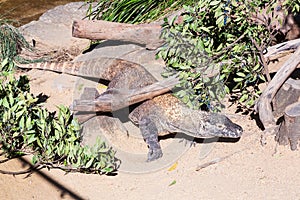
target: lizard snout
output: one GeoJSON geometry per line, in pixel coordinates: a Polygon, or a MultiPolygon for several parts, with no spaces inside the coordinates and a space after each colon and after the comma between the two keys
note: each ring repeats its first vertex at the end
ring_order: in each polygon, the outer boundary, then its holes
{"type": "Polygon", "coordinates": [[[242,127],[234,123],[232,123],[228,128],[227,126],[227,130],[226,128],[224,132],[224,137],[236,138],[241,137],[241,136],[243,132],[243,131],[242,127]]]}

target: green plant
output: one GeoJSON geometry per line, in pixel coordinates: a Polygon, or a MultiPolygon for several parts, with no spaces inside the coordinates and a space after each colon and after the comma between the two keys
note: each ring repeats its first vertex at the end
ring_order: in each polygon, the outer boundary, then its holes
{"type": "MultiPolygon", "coordinates": [[[[94,146],[81,146],[81,140],[80,127],[78,123],[71,114],[69,109],[63,106],[58,107],[59,109],[57,113],[52,113],[42,107],[38,98],[30,94],[29,80],[26,76],[22,76],[18,79],[14,78],[13,72],[2,71],[0,78],[0,146],[2,150],[8,158],[29,154],[33,155],[32,161],[35,166],[40,167],[53,167],[62,169],[68,171],[75,171],[89,173],[98,173],[102,174],[114,172],[119,167],[119,162],[115,157],[115,151],[99,139],[94,146]]],[[[7,65],[14,65],[6,59],[2,63],[2,69],[12,69],[13,66],[7,67],[7,65]]]]}
{"type": "Polygon", "coordinates": [[[286,0],[281,4],[287,9],[285,10],[289,10],[294,14],[296,14],[300,12],[300,1],[298,0],[286,0]]]}
{"type": "Polygon", "coordinates": [[[143,22],[152,21],[161,17],[171,11],[179,9],[183,4],[188,5],[192,5],[196,1],[192,0],[185,1],[183,0],[149,0],[123,0],[117,1],[97,0],[97,4],[93,7],[93,3],[96,0],[86,0],[85,2],[90,5],[87,14],[88,19],[100,19],[110,21],[129,23],[138,23],[143,22]]]}
{"type": "MultiPolygon", "coordinates": [[[[185,11],[181,15],[182,19],[182,23],[175,23],[175,18],[170,22],[166,19],[163,25],[162,38],[167,42],[159,51],[158,56],[164,59],[167,65],[166,77],[180,71],[182,80],[181,83],[181,89],[175,94],[191,107],[198,108],[204,105],[211,109],[219,109],[221,105],[220,101],[226,94],[231,93],[238,101],[241,105],[248,108],[253,105],[260,92],[257,86],[259,82],[265,81],[265,75],[269,79],[264,58],[263,57],[263,52],[271,43],[278,30],[274,30],[271,23],[279,18],[265,18],[265,20],[258,20],[255,16],[255,14],[264,10],[269,13],[276,9],[276,0],[266,2],[258,0],[250,1],[226,0],[200,0],[195,7],[188,6],[184,6],[185,11]]],[[[299,10],[299,2],[292,5],[299,10]]],[[[291,1],[286,1],[284,5],[291,5],[287,3],[291,1]]]]}
{"type": "Polygon", "coordinates": [[[32,48],[30,46],[25,39],[19,32],[16,28],[8,24],[4,21],[0,21],[0,60],[2,60],[5,58],[9,59],[9,61],[11,61],[17,58],[18,58],[18,54],[20,53],[22,48],[28,49],[32,48]]]}
{"type": "MultiPolygon", "coordinates": [[[[18,29],[8,23],[9,21],[0,19],[0,60],[1,62],[4,58],[8,59],[9,62],[14,61],[21,63],[26,63],[41,62],[47,60],[48,58],[43,55],[39,56],[39,53],[35,51],[33,47],[26,41],[24,37],[18,30],[18,29]],[[28,53],[37,58],[32,58],[28,55],[24,55],[20,56],[21,52],[24,53],[21,51],[24,51],[28,53]]],[[[7,65],[3,67],[10,67],[15,65],[7,65]]],[[[14,70],[12,69],[2,69],[8,71],[14,70]]]]}

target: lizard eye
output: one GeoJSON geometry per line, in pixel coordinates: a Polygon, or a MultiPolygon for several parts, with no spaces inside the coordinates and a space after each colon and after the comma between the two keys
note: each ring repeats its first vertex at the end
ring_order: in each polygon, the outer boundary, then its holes
{"type": "Polygon", "coordinates": [[[217,124],[217,126],[220,130],[221,129],[225,127],[221,124],[217,124]]]}

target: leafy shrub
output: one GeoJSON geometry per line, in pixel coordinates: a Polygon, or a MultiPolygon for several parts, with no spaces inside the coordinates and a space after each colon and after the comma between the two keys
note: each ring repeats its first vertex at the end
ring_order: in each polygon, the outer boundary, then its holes
{"type": "MultiPolygon", "coordinates": [[[[14,78],[13,73],[2,71],[0,78],[0,147],[6,154],[6,156],[10,158],[26,154],[33,154],[32,163],[44,167],[54,167],[69,171],[76,171],[88,173],[109,173],[114,171],[119,167],[119,162],[115,157],[115,151],[100,140],[93,146],[81,146],[81,140],[80,127],[78,123],[72,116],[69,109],[60,105],[58,113],[52,113],[43,108],[38,98],[30,94],[29,80],[26,76],[22,76],[18,79],[14,78]]],[[[13,65],[12,63],[8,63],[6,58],[2,64],[2,69],[13,68],[6,65],[13,65]]]]}
{"type": "Polygon", "coordinates": [[[89,4],[89,9],[86,16],[90,19],[98,19],[110,21],[132,23],[136,23],[148,21],[152,21],[168,13],[173,10],[179,9],[183,4],[188,5],[192,5],[196,1],[192,0],[185,1],[183,0],[166,0],[168,1],[162,0],[123,0],[117,1],[97,0],[97,4],[93,7],[93,3],[96,0],[85,0],[86,3],[89,4]]]}
{"type": "Polygon", "coordinates": [[[9,59],[11,61],[17,58],[22,48],[30,49],[30,46],[25,39],[19,32],[16,28],[11,25],[8,24],[3,21],[0,20],[0,60],[2,60],[5,58],[9,59]]]}
{"type": "MultiPolygon", "coordinates": [[[[232,93],[241,105],[248,108],[252,106],[259,95],[258,83],[266,81],[265,77],[263,52],[271,43],[276,30],[271,27],[272,20],[279,20],[275,17],[266,19],[261,21],[256,19],[253,15],[265,9],[268,14],[275,9],[282,8],[273,0],[268,2],[259,0],[249,1],[227,0],[200,0],[195,7],[188,6],[184,6],[185,11],[181,14],[182,22],[176,24],[174,19],[171,21],[166,20],[163,25],[162,38],[167,42],[159,51],[158,56],[164,59],[167,65],[167,71],[164,76],[168,76],[180,71],[182,79],[181,86],[181,90],[175,94],[191,107],[198,108],[204,105],[211,109],[219,109],[221,105],[220,100],[222,100],[226,94],[232,93]]],[[[294,2],[291,7],[299,7],[299,3],[294,2]]],[[[286,2],[282,5],[292,5],[286,2]]]]}

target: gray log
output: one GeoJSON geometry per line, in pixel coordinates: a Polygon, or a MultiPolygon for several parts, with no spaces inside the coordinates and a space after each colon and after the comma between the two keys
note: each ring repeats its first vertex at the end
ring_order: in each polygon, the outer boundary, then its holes
{"type": "Polygon", "coordinates": [[[275,139],[279,142],[280,145],[285,145],[290,144],[291,150],[296,150],[298,145],[298,142],[300,138],[300,102],[296,102],[288,106],[285,110],[284,116],[284,120],[280,127],[275,139]]]}
{"type": "Polygon", "coordinates": [[[282,85],[296,68],[300,62],[300,47],[298,47],[294,54],[288,59],[278,71],[261,95],[256,105],[256,109],[259,113],[259,117],[261,121],[265,128],[267,128],[275,126],[275,122],[274,117],[272,111],[271,102],[279,89],[282,85]]]}
{"type": "Polygon", "coordinates": [[[151,49],[155,49],[162,45],[163,41],[160,39],[161,27],[159,24],[138,24],[140,25],[132,24],[127,24],[123,23],[111,22],[100,20],[77,20],[73,22],[72,35],[73,37],[84,38],[94,40],[113,40],[126,41],[146,45],[147,48],[151,49]]]}

